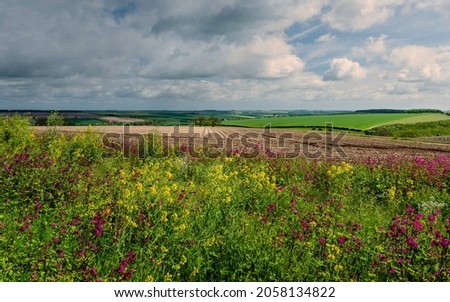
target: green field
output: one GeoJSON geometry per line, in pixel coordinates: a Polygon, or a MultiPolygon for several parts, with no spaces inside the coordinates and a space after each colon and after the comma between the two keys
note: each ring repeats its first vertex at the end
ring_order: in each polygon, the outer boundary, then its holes
{"type": "Polygon", "coordinates": [[[324,127],[328,123],[333,123],[333,127],[357,130],[364,130],[383,125],[390,124],[401,124],[446,120],[450,119],[450,116],[436,113],[413,114],[403,113],[396,113],[380,114],[376,113],[374,114],[347,114],[325,115],[302,116],[286,117],[261,118],[249,119],[228,120],[221,123],[222,125],[233,126],[251,127],[258,128],[263,127],[269,124],[273,127],[324,127]]]}

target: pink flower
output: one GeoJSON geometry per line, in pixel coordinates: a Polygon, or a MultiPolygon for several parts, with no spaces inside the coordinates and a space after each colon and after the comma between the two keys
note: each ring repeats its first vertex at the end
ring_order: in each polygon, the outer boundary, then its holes
{"type": "Polygon", "coordinates": [[[441,238],[440,237],[439,242],[442,247],[446,247],[450,246],[450,240],[448,239],[441,238]]]}
{"type": "Polygon", "coordinates": [[[319,237],[318,240],[319,243],[323,245],[326,243],[326,239],[322,237],[319,237]]]}
{"type": "Polygon", "coordinates": [[[26,225],[23,225],[20,229],[21,232],[25,232],[27,230],[32,226],[28,224],[24,224],[26,225]]]}
{"type": "Polygon", "coordinates": [[[345,241],[346,243],[347,238],[343,236],[342,236],[338,238],[338,244],[340,245],[344,245],[345,241]]]}
{"type": "Polygon", "coordinates": [[[273,211],[274,209],[275,211],[276,205],[277,204],[273,203],[267,206],[267,212],[269,213],[273,211]]]}
{"type": "Polygon", "coordinates": [[[298,210],[294,207],[296,206],[291,205],[290,208],[295,215],[299,214],[298,213],[298,210]]]}
{"type": "Polygon", "coordinates": [[[92,223],[94,227],[94,235],[97,237],[101,236],[103,232],[103,226],[105,222],[106,222],[104,218],[98,215],[97,215],[93,218],[92,223]]]}
{"type": "Polygon", "coordinates": [[[413,225],[416,230],[419,231],[423,231],[424,229],[424,228],[420,221],[418,220],[414,220],[414,221],[413,225]]]}
{"type": "Polygon", "coordinates": [[[419,246],[419,244],[415,241],[413,237],[409,236],[407,238],[407,244],[414,249],[417,249],[419,246]]]}

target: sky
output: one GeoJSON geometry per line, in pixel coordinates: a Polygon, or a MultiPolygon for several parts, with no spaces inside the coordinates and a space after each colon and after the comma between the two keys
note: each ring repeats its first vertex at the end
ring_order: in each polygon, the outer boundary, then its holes
{"type": "Polygon", "coordinates": [[[229,110],[263,110],[316,109],[321,110],[383,108],[432,108],[450,110],[450,0],[181,0],[0,0],[0,109],[117,110],[197,110],[206,109],[229,110]]]}

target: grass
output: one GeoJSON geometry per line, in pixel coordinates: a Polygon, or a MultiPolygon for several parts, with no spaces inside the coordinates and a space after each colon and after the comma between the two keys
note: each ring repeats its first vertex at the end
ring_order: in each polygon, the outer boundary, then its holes
{"type": "Polygon", "coordinates": [[[347,114],[325,115],[306,116],[284,117],[262,118],[239,120],[231,120],[222,122],[222,125],[233,126],[239,126],[260,128],[269,124],[273,127],[324,127],[328,123],[333,123],[333,127],[355,130],[366,130],[377,126],[396,123],[414,123],[428,121],[445,120],[450,118],[449,116],[442,114],[427,114],[429,113],[419,114],[394,113],[390,114],[347,114]]]}
{"type": "Polygon", "coordinates": [[[404,138],[425,137],[429,137],[450,136],[450,119],[438,121],[430,122],[421,122],[413,124],[393,124],[385,125],[366,130],[366,134],[372,135],[385,136],[404,138]]]}
{"type": "Polygon", "coordinates": [[[166,156],[160,152],[161,145],[155,142],[153,155],[142,158],[132,157],[139,151],[136,145],[127,145],[132,154],[129,158],[102,145],[101,136],[91,131],[64,137],[53,130],[38,136],[23,118],[0,118],[0,186],[1,220],[0,281],[422,281],[450,281],[450,155],[432,157],[367,159],[350,163],[330,160],[286,159],[266,157],[263,151],[258,158],[248,160],[236,149],[225,157],[211,159],[205,151],[200,158],[191,158],[183,150],[171,149],[166,156]]]}

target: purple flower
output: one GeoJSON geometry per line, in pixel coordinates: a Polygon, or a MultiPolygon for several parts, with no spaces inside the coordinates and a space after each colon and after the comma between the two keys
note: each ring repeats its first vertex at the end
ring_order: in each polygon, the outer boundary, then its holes
{"type": "Polygon", "coordinates": [[[450,240],[448,239],[441,238],[440,237],[439,242],[442,247],[446,247],[450,246],[450,240]]]}
{"type": "Polygon", "coordinates": [[[431,213],[428,217],[428,220],[434,223],[435,221],[436,223],[436,216],[435,216],[432,214],[431,213]]]}
{"type": "Polygon", "coordinates": [[[407,238],[407,244],[414,249],[417,249],[419,246],[419,244],[415,241],[413,237],[409,236],[407,238]]]}
{"type": "Polygon", "coordinates": [[[22,232],[24,232],[30,228],[32,226],[29,224],[24,224],[19,230],[22,232]]]}
{"type": "Polygon", "coordinates": [[[93,218],[92,223],[94,226],[94,235],[97,237],[101,236],[103,232],[103,224],[106,222],[105,219],[98,215],[97,215],[93,218]]]}
{"type": "Polygon", "coordinates": [[[267,206],[267,212],[269,213],[273,211],[274,209],[275,211],[276,205],[277,204],[273,203],[267,206]]]}
{"type": "Polygon", "coordinates": [[[347,238],[343,236],[342,236],[338,238],[338,244],[340,245],[344,245],[345,241],[346,243],[347,238]]]}
{"type": "Polygon", "coordinates": [[[291,205],[290,208],[295,215],[299,214],[298,213],[298,210],[294,207],[296,206],[291,205]]]}
{"type": "Polygon", "coordinates": [[[420,221],[418,220],[414,220],[413,227],[418,231],[423,231],[424,229],[424,228],[420,221]]]}
{"type": "Polygon", "coordinates": [[[326,243],[326,239],[322,237],[319,237],[318,240],[319,243],[323,245],[326,243]]]}
{"type": "Polygon", "coordinates": [[[128,265],[136,261],[137,256],[136,255],[134,252],[130,251],[127,255],[121,262],[117,270],[120,275],[121,275],[123,280],[130,280],[134,271],[134,269],[133,268],[127,269],[129,270],[126,269],[128,265]]]}

